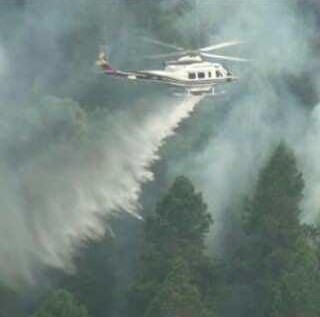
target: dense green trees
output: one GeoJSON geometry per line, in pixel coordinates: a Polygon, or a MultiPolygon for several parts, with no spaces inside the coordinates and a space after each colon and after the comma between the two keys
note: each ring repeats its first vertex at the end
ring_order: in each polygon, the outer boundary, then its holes
{"type": "Polygon", "coordinates": [[[187,264],[183,258],[177,257],[172,261],[166,277],[159,287],[155,294],[156,294],[149,304],[144,315],[148,317],[177,316],[205,316],[206,311],[203,303],[201,299],[201,295],[196,285],[192,280],[191,272],[187,264]]]}
{"type": "Polygon", "coordinates": [[[0,284],[0,317],[8,317],[6,316],[18,317],[23,316],[23,308],[21,304],[21,299],[18,292],[13,291],[12,289],[4,285],[0,284]]]}
{"type": "Polygon", "coordinates": [[[32,317],[89,317],[86,309],[83,305],[79,304],[77,300],[73,296],[72,294],[64,290],[57,290],[51,294],[37,312],[32,317]]]}
{"type": "MultiPolygon", "coordinates": [[[[143,227],[145,233],[141,239],[141,256],[136,279],[130,293],[130,316],[215,316],[311,317],[320,315],[320,282],[319,269],[320,251],[318,238],[312,228],[301,224],[299,207],[304,185],[293,154],[285,145],[281,144],[275,151],[260,174],[254,192],[247,202],[242,223],[238,225],[243,229],[243,239],[237,242],[241,247],[234,252],[232,259],[221,258],[226,269],[222,276],[215,262],[206,255],[204,241],[212,221],[200,194],[195,192],[193,185],[185,177],[179,177],[157,206],[154,214],[147,219],[143,227]],[[224,290],[221,280],[230,288],[230,296],[226,298],[217,296],[224,290]],[[235,309],[225,310],[216,309],[221,303],[235,309]]],[[[125,92],[143,90],[144,97],[146,93],[144,87],[131,85],[119,86],[116,82],[103,80],[93,72],[89,71],[96,56],[98,46],[107,39],[112,42],[110,49],[112,60],[120,66],[130,66],[147,62],[141,58],[141,51],[157,52],[162,49],[141,42],[134,32],[146,34],[151,37],[191,48],[199,45],[199,36],[204,37],[212,32],[181,32],[180,16],[188,20],[196,1],[174,1],[126,0],[95,5],[90,2],[83,6],[76,6],[77,13],[64,20],[70,27],[60,27],[54,33],[56,10],[48,10],[53,14],[48,25],[40,21],[28,30],[31,45],[17,45],[16,41],[24,38],[19,21],[27,16],[10,14],[9,19],[2,14],[2,38],[8,51],[12,45],[17,53],[11,74],[19,73],[13,89],[28,95],[32,91],[43,104],[48,105],[48,100],[42,98],[46,94],[76,99],[80,107],[75,114],[71,130],[66,131],[76,141],[83,136],[85,114],[91,115],[93,109],[105,108],[111,109],[128,107],[141,94],[125,92]],[[58,40],[55,50],[45,50],[53,43],[52,32],[58,40]],[[54,71],[43,71],[43,64],[54,71]],[[121,27],[117,21],[126,22],[125,27],[121,27]],[[32,56],[32,63],[28,63],[28,56],[32,56]]],[[[136,239],[135,227],[129,232],[124,230],[113,241],[107,237],[101,241],[89,243],[75,258],[76,274],[65,276],[59,285],[74,294],[88,309],[92,317],[109,316],[129,316],[120,308],[127,305],[123,294],[132,272],[131,260],[140,250],[135,243],[128,243],[115,249],[113,243],[126,236],[127,241],[136,239]]],[[[198,121],[199,128],[194,125],[196,116],[192,118],[193,129],[185,122],[184,133],[163,150],[168,158],[183,156],[191,150],[207,146],[207,140],[212,136],[212,108],[210,104],[210,116],[201,115],[198,121]]],[[[56,291],[35,313],[35,317],[87,316],[86,310],[66,291],[56,291]]],[[[29,310],[29,302],[3,285],[0,289],[0,316],[20,316],[22,312],[21,303],[26,305],[25,311],[29,310]]],[[[308,90],[309,84],[302,84],[300,79],[296,88],[300,90],[299,96],[308,90]]],[[[156,193],[163,189],[164,179],[158,180],[156,193]]],[[[117,226],[128,227],[128,219],[117,226]]],[[[238,211],[242,211],[242,206],[234,206],[238,211]]],[[[155,194],[148,200],[159,199],[155,194]]],[[[52,132],[46,125],[46,134],[52,132]]],[[[173,162],[164,159],[166,165],[173,162]]],[[[316,102],[304,100],[312,105],[316,102]]]]}
{"type": "MultiPolygon", "coordinates": [[[[168,191],[158,203],[153,214],[147,217],[142,229],[143,233],[140,239],[140,259],[136,268],[136,276],[128,295],[129,311],[132,317],[138,316],[153,317],[172,316],[203,317],[212,316],[231,317],[235,316],[292,317],[315,317],[320,315],[320,299],[319,246],[317,229],[301,224],[301,211],[300,206],[304,185],[302,176],[297,167],[294,155],[283,143],[277,147],[264,168],[260,172],[254,192],[246,199],[245,208],[241,208],[243,216],[241,225],[243,232],[242,240],[235,243],[235,249],[231,258],[220,258],[220,266],[205,254],[205,238],[213,222],[200,193],[196,192],[191,182],[186,177],[178,177],[168,191]]],[[[115,252],[112,241],[107,236],[103,241],[88,245],[76,260],[78,270],[76,275],[65,277],[60,285],[69,290],[87,306],[92,316],[96,317],[100,316],[127,313],[125,296],[113,294],[116,288],[115,277],[115,252]],[[115,298],[117,308],[114,307],[115,298]]],[[[65,316],[66,311],[73,316],[86,316],[86,310],[66,291],[59,291],[50,296],[34,317],[53,316],[65,316]]],[[[126,287],[122,286],[120,291],[124,294],[126,287]]]]}
{"type": "Polygon", "coordinates": [[[279,317],[306,316],[320,316],[320,283],[319,265],[314,245],[306,233],[306,226],[302,225],[299,218],[301,211],[299,206],[304,185],[301,173],[298,171],[293,153],[284,144],[280,144],[265,167],[260,173],[255,193],[248,201],[243,224],[246,236],[241,249],[234,258],[231,267],[231,274],[236,280],[232,286],[236,288],[240,286],[248,290],[246,304],[242,311],[243,315],[279,317]]]}
{"type": "Polygon", "coordinates": [[[74,258],[76,269],[75,274],[63,274],[60,284],[65,289],[69,291],[77,297],[87,308],[90,314],[96,317],[101,317],[106,315],[110,315],[114,307],[114,291],[116,287],[115,282],[115,265],[114,261],[115,251],[114,241],[107,234],[103,239],[89,243],[81,248],[79,254],[74,258]]]}
{"type": "MultiPolygon", "coordinates": [[[[186,177],[178,177],[168,191],[158,203],[153,214],[147,217],[143,225],[140,240],[140,255],[136,270],[136,276],[128,294],[129,310],[130,316],[159,317],[165,316],[210,317],[214,316],[229,317],[237,316],[276,317],[315,317],[320,315],[319,231],[301,223],[301,211],[300,206],[304,185],[302,176],[297,167],[293,153],[282,143],[275,150],[259,175],[254,192],[246,199],[245,208],[239,208],[243,215],[241,225],[243,233],[242,239],[236,243],[231,257],[220,259],[220,265],[205,254],[205,238],[213,222],[200,193],[196,192],[191,182],[186,177]]],[[[112,241],[107,238],[102,242],[90,245],[86,251],[77,259],[78,273],[63,280],[62,286],[73,292],[88,308],[92,316],[127,314],[125,296],[117,296],[117,309],[113,308],[115,282],[114,277],[115,267],[115,254],[111,247],[112,241]]],[[[76,316],[86,316],[85,310],[67,293],[60,291],[50,297],[34,316],[38,317],[51,316],[62,317],[65,310],[74,307],[76,316]],[[49,314],[54,310],[56,315],[49,314]]],[[[120,292],[125,292],[126,287],[122,287],[120,292]]]]}
{"type": "Polygon", "coordinates": [[[155,214],[146,220],[141,263],[137,280],[131,291],[130,300],[131,313],[135,316],[165,316],[169,315],[178,316],[205,316],[207,312],[207,296],[212,293],[207,290],[215,283],[210,278],[214,279],[214,266],[204,253],[204,238],[210,227],[212,219],[202,198],[201,194],[196,192],[190,181],[184,177],[178,177],[166,194],[156,207],[155,214]]]}

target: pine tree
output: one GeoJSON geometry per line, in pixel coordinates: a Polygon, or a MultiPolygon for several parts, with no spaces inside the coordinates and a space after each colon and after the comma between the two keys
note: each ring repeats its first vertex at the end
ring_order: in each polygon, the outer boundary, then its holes
{"type": "MultiPolygon", "coordinates": [[[[196,192],[191,182],[186,177],[178,177],[174,182],[168,192],[158,204],[154,215],[146,219],[144,242],[139,274],[130,294],[130,303],[131,311],[135,316],[159,314],[167,309],[173,311],[174,307],[182,312],[182,301],[190,295],[193,299],[189,302],[196,306],[201,302],[204,307],[208,296],[212,294],[210,287],[215,284],[211,281],[215,279],[214,264],[204,253],[204,239],[212,223],[212,219],[202,198],[201,194],[196,192]],[[170,294],[179,294],[179,299],[170,298],[170,294]],[[177,274],[177,268],[180,264],[181,273],[177,274]],[[167,302],[171,304],[170,309],[165,307],[167,302]],[[185,281],[179,286],[175,285],[179,281],[185,281]]],[[[186,310],[190,311],[189,316],[195,316],[195,309],[185,306],[186,310]]]]}
{"type": "Polygon", "coordinates": [[[156,295],[150,303],[146,310],[145,317],[180,316],[188,317],[189,316],[198,316],[200,317],[205,316],[209,313],[205,309],[198,289],[193,282],[191,277],[191,273],[183,258],[178,257],[173,260],[167,276],[156,295]]]}
{"type": "Polygon", "coordinates": [[[73,296],[72,294],[67,291],[63,290],[57,290],[50,295],[45,302],[40,308],[33,316],[36,317],[87,317],[89,316],[85,307],[79,303],[73,296]]]}
{"type": "Polygon", "coordinates": [[[272,317],[319,316],[320,289],[319,285],[320,277],[318,270],[319,265],[314,248],[305,233],[305,226],[301,225],[299,217],[301,212],[299,205],[301,200],[304,183],[301,174],[297,168],[294,155],[282,142],[277,148],[266,166],[260,173],[255,193],[248,203],[244,219],[244,227],[248,238],[240,256],[240,265],[235,275],[240,276],[241,282],[249,287],[252,298],[251,303],[244,311],[244,315],[250,314],[255,316],[272,317]]]}
{"type": "Polygon", "coordinates": [[[90,313],[96,317],[100,317],[111,314],[114,307],[114,303],[115,299],[114,292],[116,284],[115,267],[115,250],[114,241],[106,234],[103,239],[99,241],[91,241],[84,245],[82,247],[74,259],[76,270],[75,274],[62,274],[60,283],[60,287],[74,294],[86,307],[90,313]]]}
{"type": "Polygon", "coordinates": [[[169,257],[179,251],[186,251],[191,247],[203,251],[204,247],[204,239],[212,223],[212,217],[207,211],[207,207],[202,198],[201,194],[196,192],[191,182],[186,178],[181,176],[176,179],[168,192],[159,203],[156,208],[155,215],[147,219],[146,230],[146,239],[153,244],[169,257]]]}
{"type": "Polygon", "coordinates": [[[20,296],[19,297],[19,292],[15,291],[7,286],[0,284],[0,317],[8,317],[6,316],[15,317],[23,316],[23,309],[22,300],[20,296]]]}

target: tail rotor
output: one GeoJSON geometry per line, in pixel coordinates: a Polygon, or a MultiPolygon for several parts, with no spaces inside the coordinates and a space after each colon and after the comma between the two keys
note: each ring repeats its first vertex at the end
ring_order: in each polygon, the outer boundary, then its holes
{"type": "Polygon", "coordinates": [[[115,74],[120,73],[110,65],[107,54],[104,48],[102,46],[100,49],[100,52],[96,61],[96,65],[100,67],[105,73],[110,74],[115,74]]]}
{"type": "Polygon", "coordinates": [[[105,50],[106,49],[100,48],[100,53],[99,51],[98,59],[96,61],[96,65],[100,67],[107,67],[109,63],[108,60],[107,54],[105,50]]]}

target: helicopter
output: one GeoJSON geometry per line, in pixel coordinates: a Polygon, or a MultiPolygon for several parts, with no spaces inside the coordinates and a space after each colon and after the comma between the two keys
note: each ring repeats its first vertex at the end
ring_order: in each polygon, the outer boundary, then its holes
{"type": "Polygon", "coordinates": [[[101,51],[96,64],[101,67],[104,73],[108,75],[125,78],[129,80],[140,80],[165,83],[176,88],[183,88],[188,95],[216,95],[215,86],[238,80],[238,77],[233,75],[229,69],[220,63],[212,62],[206,59],[218,59],[239,62],[244,62],[249,61],[244,58],[222,55],[213,54],[210,52],[244,43],[237,40],[224,42],[194,50],[189,51],[179,46],[162,42],[161,41],[148,39],[148,41],[168,48],[174,49],[174,52],[154,55],[147,57],[153,59],[174,57],[178,59],[166,61],[163,70],[156,70],[122,71],[115,68],[109,63],[107,55],[105,51],[101,51]]]}

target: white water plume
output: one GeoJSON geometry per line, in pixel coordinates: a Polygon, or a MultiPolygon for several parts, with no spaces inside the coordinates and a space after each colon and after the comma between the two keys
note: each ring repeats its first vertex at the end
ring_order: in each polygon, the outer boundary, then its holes
{"type": "MultiPolygon", "coordinates": [[[[138,216],[138,200],[142,184],[153,178],[149,167],[157,157],[158,150],[166,138],[172,134],[181,121],[191,113],[202,97],[191,97],[183,100],[154,104],[151,110],[135,120],[126,113],[111,115],[102,120],[101,130],[95,138],[78,146],[64,140],[57,145],[31,149],[31,154],[25,154],[26,150],[21,149],[23,155],[15,167],[1,160],[0,171],[4,177],[0,183],[0,197],[2,204],[0,230],[0,239],[9,243],[0,243],[0,273],[3,280],[10,284],[27,279],[32,282],[36,262],[66,269],[72,269],[72,257],[74,249],[86,238],[94,239],[102,235],[105,229],[105,217],[122,210],[138,216]]],[[[41,120],[38,116],[35,121],[27,122],[24,113],[21,119],[26,126],[40,121],[38,130],[23,135],[24,140],[29,137],[33,145],[35,140],[54,124],[57,114],[46,112],[47,120],[46,126],[41,126],[41,120]]],[[[19,135],[19,126],[10,125],[9,131],[1,130],[2,134],[6,133],[15,147],[22,147],[23,143],[10,136],[14,133],[19,135]]],[[[65,117],[67,112],[63,106],[61,117],[65,117]]],[[[5,117],[3,122],[7,122],[11,118],[5,117]]],[[[7,151],[7,145],[2,150],[7,151]]]]}

